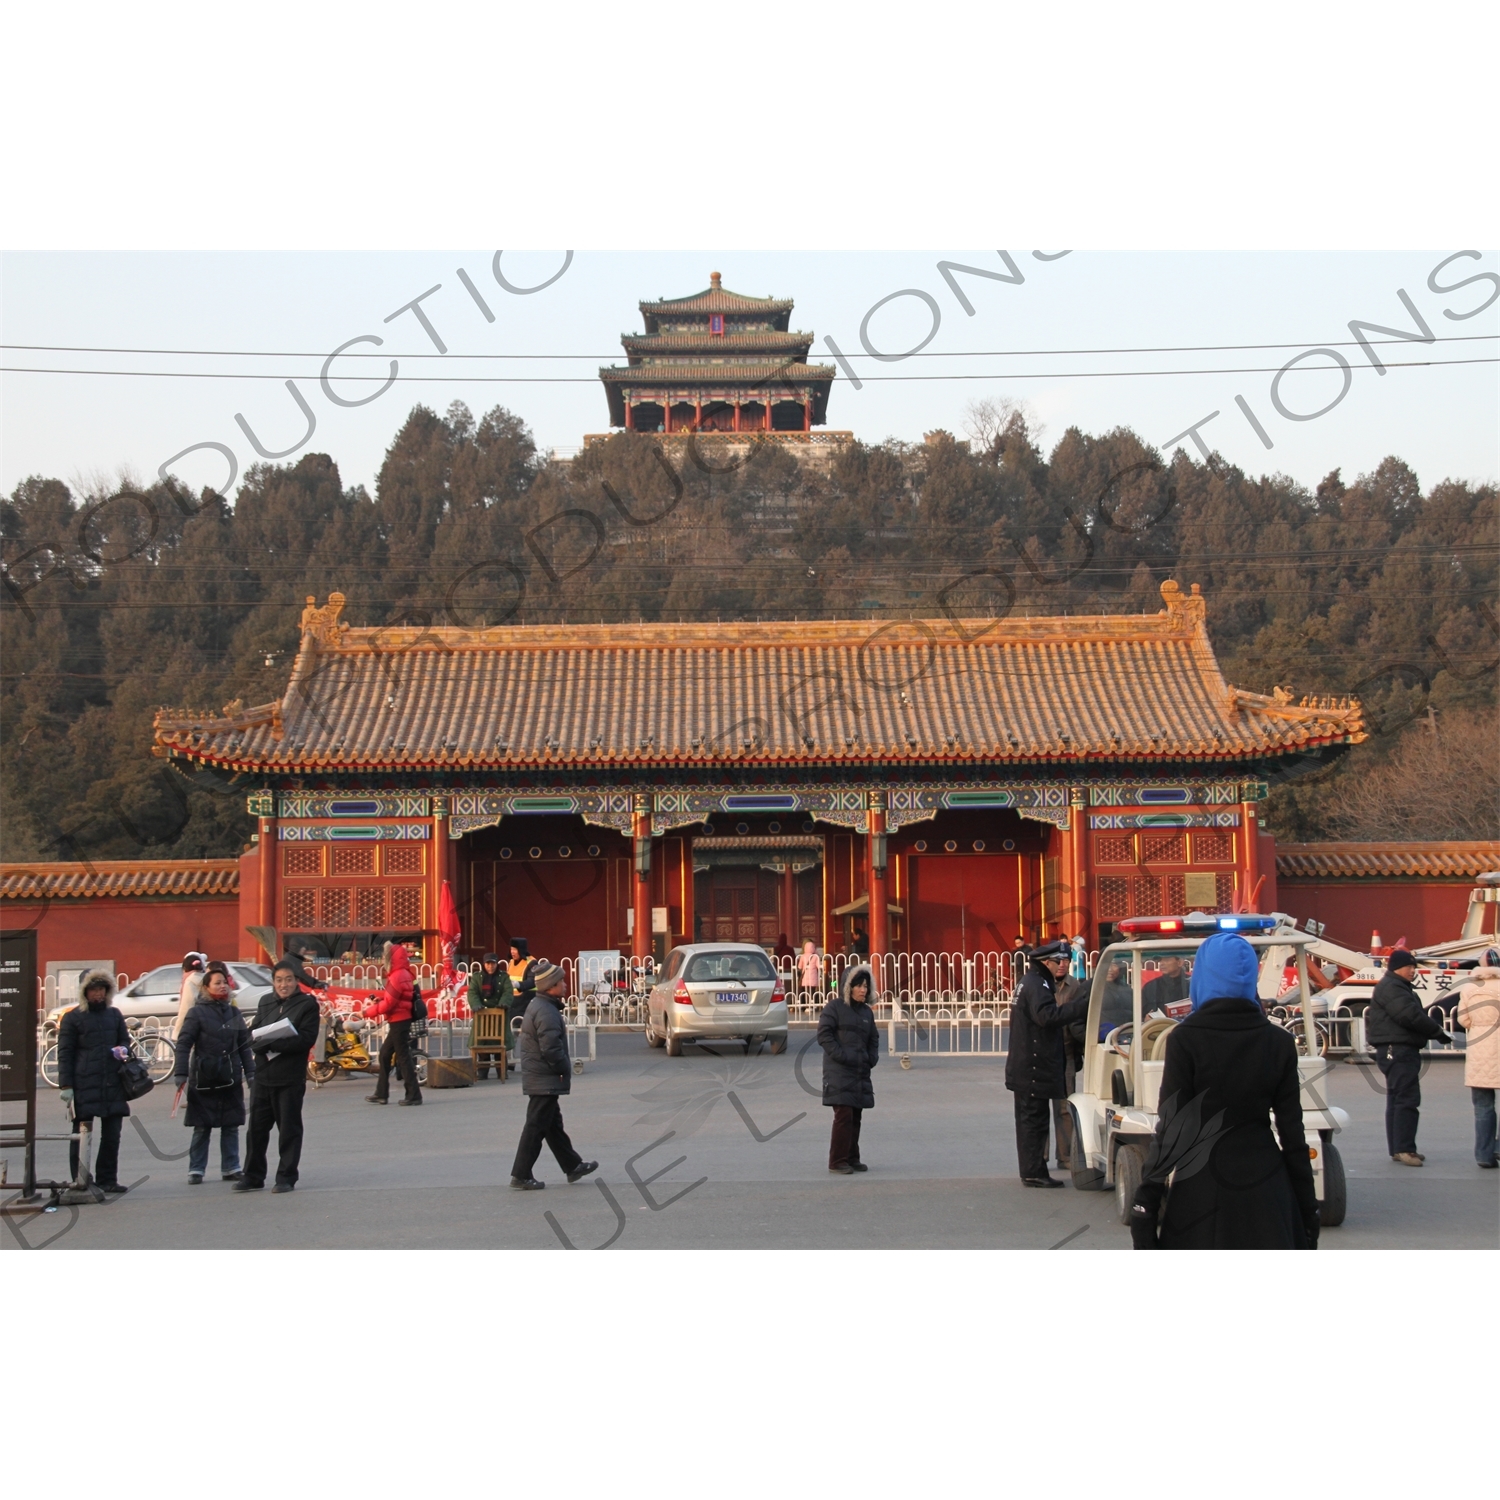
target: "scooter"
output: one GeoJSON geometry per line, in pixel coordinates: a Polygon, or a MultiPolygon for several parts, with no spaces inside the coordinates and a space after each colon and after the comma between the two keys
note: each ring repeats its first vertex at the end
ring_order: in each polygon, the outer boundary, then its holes
{"type": "Polygon", "coordinates": [[[317,1087],[334,1078],[339,1071],[369,1073],[374,1070],[370,1054],[354,1026],[364,1029],[364,1023],[335,1015],[330,1017],[326,1037],[323,1060],[319,1061],[309,1057],[309,1077],[317,1087]]]}

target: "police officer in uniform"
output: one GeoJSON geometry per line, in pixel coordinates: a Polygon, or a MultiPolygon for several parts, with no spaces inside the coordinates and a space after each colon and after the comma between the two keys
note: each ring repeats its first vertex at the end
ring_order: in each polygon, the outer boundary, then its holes
{"type": "Polygon", "coordinates": [[[1011,1011],[1009,1048],[1006,1067],[1006,1086],[1013,1094],[1020,1177],[1028,1187],[1057,1188],[1065,1185],[1047,1172],[1047,1150],[1052,1101],[1066,1098],[1067,1041],[1065,1028],[1087,1016],[1089,997],[1086,986],[1071,1000],[1058,1004],[1058,991],[1069,970],[1072,949],[1066,940],[1056,940],[1030,950],[1028,970],[1015,995],[1011,1011]]]}

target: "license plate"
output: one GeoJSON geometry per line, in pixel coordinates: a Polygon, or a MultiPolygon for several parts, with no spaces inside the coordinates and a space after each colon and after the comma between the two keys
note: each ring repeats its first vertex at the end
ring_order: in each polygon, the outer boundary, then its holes
{"type": "Polygon", "coordinates": [[[752,997],[746,992],[715,992],[715,1004],[748,1004],[752,997]]]}

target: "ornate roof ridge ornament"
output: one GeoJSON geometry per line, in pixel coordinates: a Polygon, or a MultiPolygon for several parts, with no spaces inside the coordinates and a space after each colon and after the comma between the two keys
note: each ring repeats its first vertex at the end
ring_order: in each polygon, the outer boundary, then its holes
{"type": "Polygon", "coordinates": [[[339,621],[346,601],[342,592],[331,592],[325,606],[318,607],[315,595],[306,596],[306,605],[301,615],[300,628],[304,638],[310,636],[320,644],[335,648],[340,646],[349,627],[339,621]]]}

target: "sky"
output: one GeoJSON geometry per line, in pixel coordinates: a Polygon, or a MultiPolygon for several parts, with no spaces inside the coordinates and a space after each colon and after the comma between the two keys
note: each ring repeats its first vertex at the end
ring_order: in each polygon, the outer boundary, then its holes
{"type": "MultiPolygon", "coordinates": [[[[153,478],[162,463],[197,443],[231,449],[240,475],[259,458],[237,414],[266,450],[331,453],[346,483],[372,486],[384,451],[411,407],[463,401],[477,414],[501,403],[526,420],[541,447],[567,456],[608,421],[598,366],[621,361],[620,333],[641,330],[638,301],[698,292],[716,269],[733,291],[795,298],[792,326],[815,334],[815,357],[832,363],[831,337],[862,387],[839,370],[826,424],[866,441],[917,440],[936,427],[963,434],[969,402],[1006,397],[1025,403],[1050,449],[1071,425],[1095,434],[1124,425],[1158,448],[1217,411],[1198,432],[1206,446],[1251,472],[1282,472],[1310,486],[1335,467],[1350,478],[1395,453],[1413,466],[1425,488],[1445,477],[1492,482],[1500,471],[1500,256],[1458,243],[1422,251],[1316,252],[964,250],[775,253],[762,250],[504,252],[498,266],[513,292],[495,278],[496,251],[13,251],[0,258],[0,486],[8,493],[29,474],[61,478],[78,488],[153,478]],[[1438,341],[1376,343],[1382,376],[1349,327],[1351,320],[1420,333],[1403,291],[1438,341]],[[355,337],[372,336],[333,366],[333,394],[369,402],[354,409],[329,400],[319,381],[326,354],[355,337]],[[405,306],[417,297],[446,353],[405,306]],[[285,386],[290,378],[313,414],[314,430],[285,386]],[[399,380],[376,396],[394,356],[399,380]],[[1011,279],[951,270],[955,263],[1011,279]]],[[[229,460],[205,447],[171,465],[191,486],[225,485],[229,460]]]]}

